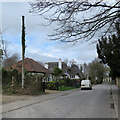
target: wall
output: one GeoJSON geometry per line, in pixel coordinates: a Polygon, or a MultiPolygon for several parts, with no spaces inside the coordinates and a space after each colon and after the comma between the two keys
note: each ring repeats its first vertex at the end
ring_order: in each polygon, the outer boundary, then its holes
{"type": "Polygon", "coordinates": [[[79,76],[77,75],[70,75],[70,79],[79,79],[79,76]]]}
{"type": "Polygon", "coordinates": [[[117,77],[116,80],[116,84],[119,88],[120,86],[120,77],[117,77]]]}
{"type": "Polygon", "coordinates": [[[103,82],[111,82],[112,80],[112,78],[110,77],[104,77],[103,80],[103,82]]]}

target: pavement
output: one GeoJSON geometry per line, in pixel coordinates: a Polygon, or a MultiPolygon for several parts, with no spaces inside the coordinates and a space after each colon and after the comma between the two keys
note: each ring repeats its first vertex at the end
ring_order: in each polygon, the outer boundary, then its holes
{"type": "Polygon", "coordinates": [[[6,104],[18,101],[23,101],[28,99],[34,96],[26,95],[2,95],[1,100],[2,98],[2,104],[6,104]]]}
{"type": "Polygon", "coordinates": [[[83,90],[77,89],[61,92],[57,93],[53,93],[45,95],[37,96],[28,100],[22,101],[17,101],[12,103],[6,104],[5,103],[2,107],[2,118],[116,118],[114,110],[110,108],[110,97],[111,99],[110,90],[110,84],[105,84],[101,85],[97,85],[93,86],[93,90],[83,90]]]}
{"type": "Polygon", "coordinates": [[[120,100],[119,102],[120,98],[119,99],[120,95],[117,94],[119,93],[118,90],[119,88],[115,85],[111,85],[112,94],[112,98],[113,100],[114,106],[116,117],[117,118],[119,119],[117,120],[120,120],[120,107],[118,107],[119,105],[120,100]]]}
{"type": "MultiPolygon", "coordinates": [[[[36,96],[28,95],[2,95],[2,97],[0,97],[0,100],[2,100],[2,104],[5,104],[14,102],[18,101],[29,100],[27,99],[32,98],[36,96]]],[[[49,94],[53,93],[57,93],[61,91],[53,90],[45,90],[45,93],[49,94]]]]}

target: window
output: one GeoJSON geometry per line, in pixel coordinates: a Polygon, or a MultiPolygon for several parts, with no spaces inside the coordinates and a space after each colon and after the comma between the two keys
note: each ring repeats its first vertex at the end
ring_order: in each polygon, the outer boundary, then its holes
{"type": "Polygon", "coordinates": [[[75,78],[75,75],[70,75],[70,78],[75,78]]]}

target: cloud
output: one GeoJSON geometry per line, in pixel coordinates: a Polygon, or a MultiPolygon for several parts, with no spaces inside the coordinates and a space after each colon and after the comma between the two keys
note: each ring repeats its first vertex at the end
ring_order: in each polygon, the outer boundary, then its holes
{"type": "Polygon", "coordinates": [[[6,2],[8,3],[3,3],[2,9],[3,11],[2,17],[3,23],[2,22],[3,29],[7,29],[5,32],[5,39],[10,42],[9,47],[8,46],[10,54],[19,53],[21,57],[21,16],[24,15],[25,15],[26,36],[26,57],[29,57],[41,62],[58,61],[59,58],[62,58],[62,60],[66,58],[70,59],[71,60],[73,59],[80,63],[89,62],[94,59],[97,55],[96,51],[95,44],[88,45],[87,43],[83,43],[77,42],[76,44],[72,44],[68,43],[67,44],[55,41],[51,41],[47,35],[51,33],[52,31],[52,27],[50,26],[44,27],[39,25],[42,23],[43,23],[47,22],[43,20],[40,16],[36,16],[28,13],[29,9],[29,5],[28,4],[24,2],[18,3],[17,2],[13,3],[10,3],[6,2]]]}

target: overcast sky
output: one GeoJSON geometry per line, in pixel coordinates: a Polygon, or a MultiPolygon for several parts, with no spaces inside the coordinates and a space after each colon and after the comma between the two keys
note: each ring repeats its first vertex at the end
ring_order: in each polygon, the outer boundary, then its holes
{"type": "Polygon", "coordinates": [[[90,62],[95,58],[97,57],[96,46],[97,45],[93,44],[89,45],[89,43],[82,43],[78,42],[77,44],[73,45],[74,44],[69,44],[53,41],[49,40],[48,34],[52,33],[52,27],[50,26],[45,27],[41,26],[41,24],[47,22],[39,16],[37,15],[30,14],[29,11],[30,7],[28,3],[26,2],[3,2],[2,5],[2,24],[3,36],[5,40],[9,43],[8,48],[10,56],[11,55],[15,53],[19,53],[21,57],[21,16],[23,15],[25,16],[26,36],[26,52],[25,56],[33,59],[37,61],[40,61],[44,63],[46,62],[53,61],[58,61],[58,60],[60,57],[63,61],[66,57],[67,58],[70,60],[74,59],[78,64],[82,64],[86,62],[86,63],[90,62]]]}

